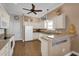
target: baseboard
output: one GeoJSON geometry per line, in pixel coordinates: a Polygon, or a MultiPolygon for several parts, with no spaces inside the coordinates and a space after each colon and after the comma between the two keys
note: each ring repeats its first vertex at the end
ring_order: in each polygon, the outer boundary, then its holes
{"type": "Polygon", "coordinates": [[[79,55],[79,53],[74,51],[72,51],[70,52],[64,56],[69,56],[73,53],[77,55],[78,57],[79,55]]]}
{"type": "Polygon", "coordinates": [[[15,41],[19,41],[23,39],[21,39],[15,39],[15,41]]]}

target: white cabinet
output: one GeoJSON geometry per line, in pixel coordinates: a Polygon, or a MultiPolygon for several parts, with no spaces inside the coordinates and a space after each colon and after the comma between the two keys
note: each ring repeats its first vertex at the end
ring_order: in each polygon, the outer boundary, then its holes
{"type": "Polygon", "coordinates": [[[41,50],[42,56],[62,56],[70,52],[70,45],[71,47],[69,36],[55,36],[55,38],[50,38],[46,37],[49,35],[45,34],[40,34],[39,39],[41,42],[41,50]]]}
{"type": "Polygon", "coordinates": [[[28,26],[33,26],[34,29],[39,29],[40,27],[40,29],[43,28],[44,28],[44,21],[40,21],[38,22],[23,22],[28,26]]]}
{"type": "Polygon", "coordinates": [[[33,39],[39,39],[39,33],[38,32],[34,32],[33,35],[33,39]]]}
{"type": "Polygon", "coordinates": [[[3,6],[0,4],[0,28],[8,28],[9,27],[9,23],[10,17],[3,6]]]}
{"type": "Polygon", "coordinates": [[[41,39],[41,48],[42,56],[48,56],[48,41],[41,38],[40,41],[41,39]]]}
{"type": "Polygon", "coordinates": [[[1,28],[8,28],[9,26],[9,18],[11,17],[7,16],[8,17],[5,16],[0,18],[2,19],[0,20],[1,22],[0,26],[1,24],[1,28]]]}
{"type": "Polygon", "coordinates": [[[45,22],[42,21],[38,22],[32,23],[33,28],[37,29],[42,28],[44,28],[44,23],[45,22]]]}
{"type": "Polygon", "coordinates": [[[66,24],[65,15],[63,14],[60,15],[53,18],[54,26],[55,29],[65,29],[66,28],[66,24]]]}
{"type": "Polygon", "coordinates": [[[44,34],[40,34],[39,40],[41,41],[41,50],[42,56],[48,56],[48,40],[41,38],[45,35],[44,34]],[[43,36],[42,37],[42,35],[43,35],[43,36]]]}

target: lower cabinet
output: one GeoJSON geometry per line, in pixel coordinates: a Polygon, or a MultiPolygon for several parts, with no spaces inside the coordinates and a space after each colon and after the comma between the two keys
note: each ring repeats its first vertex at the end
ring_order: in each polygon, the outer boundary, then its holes
{"type": "Polygon", "coordinates": [[[38,39],[39,37],[39,33],[33,33],[33,39],[38,39]]]}
{"type": "Polygon", "coordinates": [[[42,56],[48,56],[48,41],[41,38],[40,40],[41,42],[41,50],[42,56]]]}
{"type": "Polygon", "coordinates": [[[39,40],[41,41],[41,53],[42,53],[42,56],[63,56],[70,52],[70,46],[72,45],[70,44],[70,38],[68,36],[61,36],[61,37],[53,38],[53,39],[52,38],[47,38],[45,34],[40,34],[39,40]],[[57,42],[62,42],[57,44],[57,42]],[[66,40],[66,41],[63,41],[66,40]],[[56,43],[55,42],[56,42],[56,43]]]}

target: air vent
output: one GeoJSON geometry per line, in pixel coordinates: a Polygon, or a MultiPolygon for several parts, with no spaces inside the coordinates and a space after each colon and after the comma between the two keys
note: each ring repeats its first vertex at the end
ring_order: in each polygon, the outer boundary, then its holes
{"type": "Polygon", "coordinates": [[[14,16],[15,21],[16,20],[19,20],[19,16],[14,16]]]}
{"type": "Polygon", "coordinates": [[[47,20],[47,15],[43,15],[45,16],[41,17],[42,20],[47,20]]]}

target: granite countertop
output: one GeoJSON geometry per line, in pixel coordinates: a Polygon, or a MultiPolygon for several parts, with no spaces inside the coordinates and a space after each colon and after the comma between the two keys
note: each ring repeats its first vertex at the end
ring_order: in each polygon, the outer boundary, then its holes
{"type": "Polygon", "coordinates": [[[46,40],[50,40],[55,39],[62,37],[67,37],[69,35],[63,34],[58,34],[60,35],[56,34],[52,34],[54,35],[42,36],[41,38],[46,40]]]}
{"type": "Polygon", "coordinates": [[[53,30],[41,29],[33,29],[33,32],[36,33],[41,33],[50,35],[55,34],[53,35],[58,35],[63,34],[61,32],[51,31],[53,30]]]}
{"type": "Polygon", "coordinates": [[[6,45],[9,40],[4,40],[6,41],[3,40],[1,41],[0,42],[0,50],[6,45]]]}
{"type": "Polygon", "coordinates": [[[10,38],[15,35],[11,34],[8,34],[7,37],[9,38],[5,39],[3,37],[5,36],[2,34],[0,34],[0,50],[8,43],[10,38]]]}

